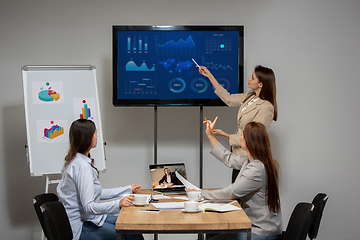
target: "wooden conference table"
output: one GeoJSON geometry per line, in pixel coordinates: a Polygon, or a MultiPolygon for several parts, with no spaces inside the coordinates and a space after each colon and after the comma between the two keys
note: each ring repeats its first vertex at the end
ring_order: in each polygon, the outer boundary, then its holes
{"type": "MultiPolygon", "coordinates": [[[[224,213],[212,212],[184,213],[179,209],[164,209],[159,212],[139,212],[139,209],[155,209],[151,204],[144,206],[133,206],[121,208],[116,224],[117,240],[121,240],[121,234],[143,234],[147,233],[158,234],[167,234],[171,233],[178,234],[185,234],[194,233],[198,234],[211,233],[222,233],[247,232],[247,240],[251,240],[251,222],[243,210],[233,211],[224,213]]],[[[137,193],[142,194],[152,194],[152,190],[145,189],[137,193]]],[[[183,200],[171,199],[172,200],[164,199],[158,201],[160,202],[172,202],[177,201],[181,202],[183,200]]],[[[237,202],[235,205],[240,206],[237,202]]],[[[175,195],[171,195],[172,198],[175,195]]]]}

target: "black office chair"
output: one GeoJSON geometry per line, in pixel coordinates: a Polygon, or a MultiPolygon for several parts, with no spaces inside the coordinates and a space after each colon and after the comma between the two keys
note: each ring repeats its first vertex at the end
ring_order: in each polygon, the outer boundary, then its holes
{"type": "Polygon", "coordinates": [[[320,193],[316,195],[313,200],[312,203],[314,206],[314,211],[312,220],[310,226],[308,234],[308,237],[312,240],[316,238],[317,236],[321,220],[323,211],[326,203],[328,199],[328,195],[324,193],[320,193]]]}
{"type": "Polygon", "coordinates": [[[314,206],[310,203],[298,203],[295,207],[292,213],[287,226],[286,231],[282,232],[281,240],[305,240],[308,233],[312,217],[314,206]]]}
{"type": "Polygon", "coordinates": [[[62,203],[58,201],[48,202],[43,204],[40,208],[42,212],[44,219],[45,227],[48,233],[48,240],[69,240],[73,239],[72,229],[65,209],[62,203]]]}
{"type": "Polygon", "coordinates": [[[240,171],[241,170],[233,169],[232,174],[232,183],[234,183],[240,171]]]}
{"type": "Polygon", "coordinates": [[[47,202],[56,201],[58,201],[59,200],[56,194],[52,193],[46,193],[42,194],[35,196],[33,200],[34,208],[35,210],[41,225],[45,237],[48,238],[48,234],[45,228],[43,216],[40,207],[41,205],[47,202]]]}

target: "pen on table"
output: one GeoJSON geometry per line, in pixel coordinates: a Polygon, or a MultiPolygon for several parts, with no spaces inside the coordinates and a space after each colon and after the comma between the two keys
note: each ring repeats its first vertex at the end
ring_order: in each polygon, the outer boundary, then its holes
{"type": "Polygon", "coordinates": [[[160,212],[160,210],[156,209],[139,209],[139,212],[160,212]]]}
{"type": "Polygon", "coordinates": [[[192,60],[196,65],[196,66],[200,68],[199,64],[192,58],[192,60]]]}
{"type": "MultiPolygon", "coordinates": [[[[209,129],[212,134],[213,132],[213,131],[211,127],[210,126],[209,124],[209,129]]],[[[207,125],[208,122],[205,116],[204,118],[207,125]]]]}

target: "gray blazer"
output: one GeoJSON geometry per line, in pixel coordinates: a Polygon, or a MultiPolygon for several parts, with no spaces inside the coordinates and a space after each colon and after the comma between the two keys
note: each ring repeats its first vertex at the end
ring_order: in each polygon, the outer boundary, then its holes
{"type": "Polygon", "coordinates": [[[267,190],[267,177],[265,168],[262,162],[256,159],[249,161],[246,156],[235,155],[225,148],[219,143],[216,144],[210,152],[214,156],[227,166],[227,167],[240,170],[240,171],[234,183],[222,189],[216,190],[203,190],[202,193],[204,198],[209,199],[240,199],[242,203],[242,207],[252,223],[252,233],[263,236],[275,236],[281,234],[282,230],[282,219],[281,210],[277,213],[270,212],[267,203],[266,188],[267,190]]]}
{"type": "Polygon", "coordinates": [[[236,155],[246,156],[246,152],[241,148],[240,143],[240,135],[246,124],[253,121],[262,123],[266,128],[268,130],[273,119],[274,115],[274,108],[272,104],[268,101],[260,99],[251,105],[243,111],[240,110],[251,100],[249,99],[243,104],[244,99],[251,93],[231,94],[220,85],[220,86],[216,88],[215,92],[224,103],[231,107],[239,107],[237,118],[237,128],[235,134],[230,134],[229,143],[232,148],[232,152],[236,155]]]}

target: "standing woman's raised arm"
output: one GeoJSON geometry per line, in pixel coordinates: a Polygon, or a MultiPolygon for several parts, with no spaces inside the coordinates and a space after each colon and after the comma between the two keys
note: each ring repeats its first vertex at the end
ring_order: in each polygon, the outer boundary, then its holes
{"type": "Polygon", "coordinates": [[[206,67],[202,66],[200,66],[199,69],[199,73],[204,76],[208,78],[214,87],[215,89],[220,85],[213,75],[211,73],[206,67]]]}

